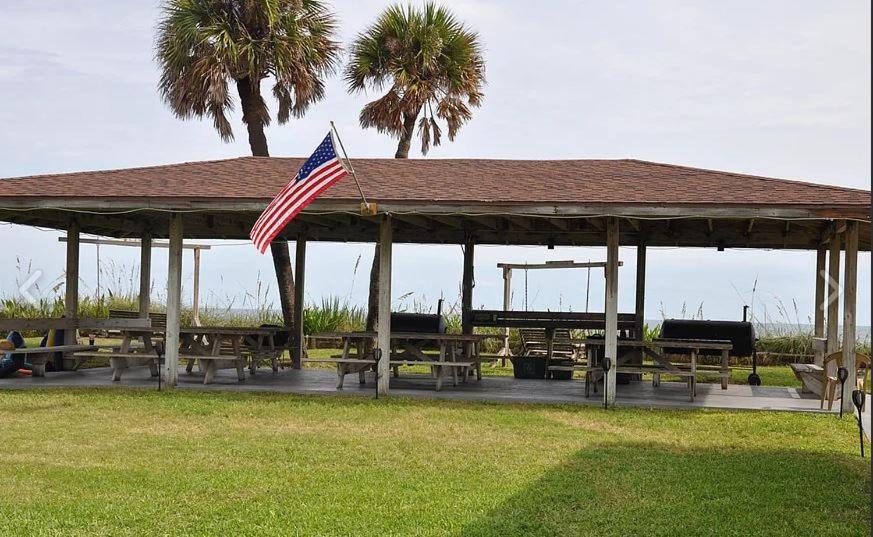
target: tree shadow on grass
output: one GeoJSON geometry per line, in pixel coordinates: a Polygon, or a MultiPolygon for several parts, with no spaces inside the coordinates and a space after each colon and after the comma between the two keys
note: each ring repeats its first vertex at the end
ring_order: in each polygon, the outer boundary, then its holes
{"type": "Polygon", "coordinates": [[[669,449],[653,444],[607,444],[580,451],[560,466],[551,469],[538,480],[459,532],[464,537],[525,535],[573,536],[630,535],[657,536],[666,535],[865,535],[869,529],[870,511],[870,486],[869,461],[845,455],[773,450],[748,450],[714,451],[669,449]]]}

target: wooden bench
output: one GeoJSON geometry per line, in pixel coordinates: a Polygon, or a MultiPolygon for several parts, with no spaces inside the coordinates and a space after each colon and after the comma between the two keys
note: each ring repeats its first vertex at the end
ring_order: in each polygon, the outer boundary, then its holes
{"type": "Polygon", "coordinates": [[[244,368],[245,370],[246,360],[245,356],[238,356],[231,354],[208,355],[200,354],[180,354],[179,359],[187,361],[186,369],[186,373],[191,374],[193,370],[193,366],[195,361],[206,365],[202,367],[204,374],[203,384],[209,384],[213,382],[218,369],[236,369],[238,381],[243,383],[245,379],[244,368]]]}
{"type": "Polygon", "coordinates": [[[149,366],[150,370],[151,376],[155,377],[159,375],[157,360],[157,355],[151,352],[145,352],[144,347],[142,352],[131,352],[132,349],[118,350],[118,347],[101,352],[100,347],[93,346],[87,352],[77,352],[72,355],[77,360],[76,369],[82,364],[78,361],[84,362],[92,358],[107,358],[112,371],[112,381],[120,381],[122,372],[124,370],[134,366],[149,366]]]}
{"type": "Polygon", "coordinates": [[[815,364],[801,363],[791,363],[789,366],[797,379],[801,382],[801,393],[812,393],[821,396],[824,385],[824,368],[815,364]]]}
{"type": "MultiPolygon", "coordinates": [[[[681,368],[668,370],[661,366],[642,364],[644,365],[622,366],[615,368],[616,373],[636,374],[640,375],[649,373],[653,374],[653,386],[660,386],[660,375],[667,375],[685,378],[688,385],[690,399],[693,401],[696,394],[696,378],[700,372],[689,369],[681,368]]],[[[588,366],[578,365],[574,366],[549,366],[549,371],[584,371],[586,383],[585,390],[585,397],[590,397],[590,388],[593,384],[593,389],[596,394],[597,390],[597,383],[599,380],[597,373],[603,373],[603,370],[598,366],[588,366]]]]}
{"type": "Polygon", "coordinates": [[[336,365],[337,371],[337,389],[342,389],[345,375],[355,373],[359,373],[359,384],[365,384],[365,371],[372,368],[374,371],[377,364],[376,360],[350,357],[332,357],[319,359],[303,358],[302,363],[331,363],[336,365]]]}
{"type": "MultiPolygon", "coordinates": [[[[338,355],[328,358],[302,359],[303,363],[329,363],[337,365],[337,389],[342,389],[344,382],[344,377],[349,374],[359,373],[359,384],[365,384],[365,372],[370,369],[374,370],[378,364],[377,360],[359,358],[354,355],[347,357],[338,355]]],[[[408,366],[426,366],[431,367],[436,379],[436,391],[440,391],[442,386],[443,368],[449,368],[453,375],[453,385],[457,386],[457,372],[460,368],[465,382],[467,374],[476,364],[468,361],[459,362],[412,360],[390,360],[389,365],[393,367],[408,366]]]]}
{"type": "Polygon", "coordinates": [[[27,355],[32,366],[32,375],[35,377],[45,377],[45,367],[50,357],[56,353],[71,353],[97,350],[96,347],[88,345],[59,345],[57,346],[22,348],[7,352],[14,355],[27,355]]]}

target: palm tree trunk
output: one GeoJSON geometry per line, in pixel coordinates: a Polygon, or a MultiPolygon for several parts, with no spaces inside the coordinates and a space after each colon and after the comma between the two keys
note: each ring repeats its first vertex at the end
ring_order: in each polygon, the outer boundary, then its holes
{"type": "Polygon", "coordinates": [[[408,158],[411,143],[414,133],[415,123],[417,115],[412,115],[404,113],[403,118],[403,129],[395,156],[395,158],[403,159],[408,158]]]}
{"type": "MultiPolygon", "coordinates": [[[[267,141],[264,130],[264,120],[258,116],[256,103],[258,100],[259,84],[253,85],[248,77],[237,81],[237,88],[240,98],[243,114],[243,119],[247,127],[250,147],[253,156],[269,157],[267,141]]],[[[276,274],[284,325],[293,327],[294,317],[295,289],[293,272],[287,240],[274,240],[270,246],[276,274]]]]}
{"type": "Polygon", "coordinates": [[[263,119],[258,117],[256,101],[258,102],[259,84],[253,85],[248,77],[237,80],[237,87],[241,102],[243,116],[243,120],[247,127],[249,143],[253,156],[258,156],[269,157],[269,152],[266,137],[264,131],[264,123],[263,119]]]}
{"type": "MultiPolygon", "coordinates": [[[[366,325],[366,331],[375,331],[377,317],[379,288],[378,284],[379,266],[379,246],[377,242],[374,251],[374,256],[371,268],[366,325]]],[[[395,158],[402,159],[408,158],[412,138],[414,134],[415,123],[417,115],[404,114],[403,118],[403,129],[395,156],[395,158]]]]}

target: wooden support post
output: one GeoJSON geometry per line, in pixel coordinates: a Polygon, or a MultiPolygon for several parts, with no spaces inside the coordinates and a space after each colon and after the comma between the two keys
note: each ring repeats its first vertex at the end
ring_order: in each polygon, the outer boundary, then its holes
{"type": "MultiPolygon", "coordinates": [[[[511,308],[511,286],[512,268],[508,267],[503,267],[503,274],[504,285],[503,294],[503,311],[509,311],[511,308]]],[[[509,328],[505,326],[504,331],[502,357],[502,366],[506,367],[506,358],[510,356],[509,336],[510,332],[509,328]]]]}
{"type": "MultiPolygon", "coordinates": [[[[814,321],[814,338],[824,338],[825,331],[824,324],[826,304],[826,272],[827,246],[823,244],[818,247],[816,260],[815,277],[814,321]]],[[[816,347],[814,359],[814,363],[819,366],[823,365],[824,354],[824,350],[816,347]]]]}
{"type": "Polygon", "coordinates": [[[473,333],[472,316],[473,293],[474,283],[474,253],[475,243],[472,236],[468,236],[465,242],[463,260],[462,291],[462,333],[468,335],[473,333]]]}
{"type": "Polygon", "coordinates": [[[170,217],[167,289],[167,325],[165,337],[165,351],[163,373],[164,381],[168,387],[173,387],[177,384],[180,340],[181,286],[183,251],[183,218],[181,213],[172,213],[170,217]]]}
{"type": "Polygon", "coordinates": [[[194,270],[193,279],[192,318],[193,323],[196,327],[201,325],[199,314],[200,282],[200,272],[201,250],[195,247],[193,250],[194,270]]]}
{"type": "Polygon", "coordinates": [[[851,414],[854,410],[850,395],[856,386],[856,358],[855,354],[856,336],[856,321],[857,267],[859,235],[859,222],[852,221],[847,224],[845,239],[845,250],[843,324],[843,365],[849,372],[845,394],[841,404],[844,412],[851,414]]]}
{"type": "Polygon", "coordinates": [[[604,387],[607,406],[614,406],[616,393],[617,342],[618,332],[617,318],[619,247],[619,224],[617,218],[611,217],[607,219],[607,265],[605,271],[606,278],[605,303],[605,345],[604,358],[609,358],[612,363],[604,382],[604,387]]]}
{"type": "MultiPolygon", "coordinates": [[[[636,250],[637,254],[636,266],[635,297],[635,311],[634,334],[633,339],[640,340],[644,340],[645,322],[645,294],[646,272],[646,245],[644,239],[640,238],[638,242],[636,250]]],[[[641,349],[634,353],[633,362],[634,365],[642,365],[643,361],[643,351],[641,349]]],[[[642,380],[642,375],[635,374],[632,378],[635,380],[642,380]]]]}
{"type": "Polygon", "coordinates": [[[381,351],[382,355],[377,367],[377,391],[380,396],[387,396],[389,392],[391,341],[391,291],[392,245],[393,238],[392,221],[389,215],[383,215],[380,226],[379,245],[378,298],[377,333],[377,346],[381,351]]]}
{"type": "MultiPolygon", "coordinates": [[[[79,290],[80,224],[74,219],[69,222],[67,234],[65,288],[64,317],[73,321],[73,326],[64,331],[64,344],[71,345],[76,343],[78,314],[79,290]]],[[[73,365],[72,361],[64,357],[60,363],[55,362],[55,368],[67,369],[73,365]]]]}
{"type": "Polygon", "coordinates": [[[141,249],[140,264],[140,278],[139,301],[139,317],[145,319],[149,319],[150,305],[151,262],[152,241],[152,237],[150,233],[144,233],[141,238],[140,251],[141,249]]]}
{"type": "Polygon", "coordinates": [[[303,234],[297,237],[296,245],[295,268],[296,275],[294,296],[295,294],[293,328],[293,333],[290,341],[292,345],[291,352],[292,367],[295,369],[300,369],[305,355],[304,314],[305,272],[307,239],[303,234]]]}
{"type": "Polygon", "coordinates": [[[840,260],[841,236],[835,233],[830,241],[828,267],[829,282],[826,288],[827,314],[827,353],[830,354],[839,350],[839,309],[840,289],[839,285],[840,279],[840,260]]]}
{"type": "Polygon", "coordinates": [[[645,319],[644,307],[645,303],[646,259],[646,245],[641,239],[637,246],[636,283],[635,306],[635,338],[639,340],[643,340],[645,319]]]}

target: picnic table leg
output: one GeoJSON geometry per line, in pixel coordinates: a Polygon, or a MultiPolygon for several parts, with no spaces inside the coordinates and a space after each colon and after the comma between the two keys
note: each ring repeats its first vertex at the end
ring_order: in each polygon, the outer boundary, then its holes
{"type": "MultiPolygon", "coordinates": [[[[216,359],[210,359],[206,361],[205,367],[202,365],[202,361],[199,361],[205,372],[203,385],[212,383],[216,374],[218,365],[216,359]]],[[[220,353],[220,338],[215,336],[211,344],[212,348],[210,354],[217,357],[220,353]]]]}
{"type": "MultiPolygon", "coordinates": [[[[450,344],[449,347],[450,351],[449,352],[449,357],[451,362],[457,362],[456,355],[456,349],[454,344],[450,344]]],[[[453,386],[457,386],[458,382],[458,376],[456,367],[451,367],[452,373],[453,386]]]]}
{"type": "MultiPolygon", "coordinates": [[[[121,370],[127,368],[127,358],[110,358],[110,365],[112,369],[112,381],[120,381],[121,377],[121,370]]],[[[120,348],[120,353],[129,353],[130,349],[131,337],[130,333],[126,332],[122,341],[120,348]]]]}
{"type": "Polygon", "coordinates": [[[722,350],[722,361],[721,382],[721,386],[722,390],[726,390],[728,387],[728,381],[730,373],[729,362],[729,350],[722,350]]]}
{"type": "Polygon", "coordinates": [[[440,364],[446,361],[446,347],[448,346],[448,342],[444,341],[440,341],[439,344],[440,347],[439,360],[436,365],[432,366],[432,370],[436,377],[436,383],[435,390],[440,391],[442,387],[442,380],[444,369],[440,364]]]}
{"type": "Polygon", "coordinates": [[[346,368],[345,364],[339,363],[337,365],[337,383],[336,388],[339,390],[343,388],[344,378],[346,372],[346,368]]]}
{"type": "Polygon", "coordinates": [[[441,391],[442,387],[443,367],[439,365],[432,366],[436,376],[436,382],[435,391],[441,391]]]}
{"type": "MultiPolygon", "coordinates": [[[[183,334],[182,339],[183,351],[191,347],[191,343],[190,336],[183,334]]],[[[193,358],[187,360],[186,369],[186,374],[190,375],[192,373],[195,361],[193,358]]]]}
{"type": "MultiPolygon", "coordinates": [[[[150,334],[141,334],[141,339],[143,344],[144,352],[147,354],[154,354],[154,349],[150,334]]],[[[149,360],[149,366],[150,372],[152,377],[157,377],[159,374],[157,360],[153,358],[154,359],[149,360]]]]}
{"type": "Polygon", "coordinates": [[[232,337],[232,343],[233,351],[236,357],[236,368],[239,382],[245,382],[245,375],[244,358],[242,354],[240,338],[236,337],[232,337]]]}
{"type": "Polygon", "coordinates": [[[545,368],[545,378],[548,379],[550,378],[549,367],[552,360],[554,347],[554,336],[555,328],[547,328],[546,331],[547,344],[547,348],[545,368]]]}
{"type": "Polygon", "coordinates": [[[690,378],[690,399],[692,403],[695,399],[696,391],[696,374],[697,350],[692,348],[691,353],[691,371],[692,375],[690,378]]]}
{"type": "Polygon", "coordinates": [[[268,343],[271,355],[271,365],[273,373],[278,373],[279,369],[279,357],[276,351],[275,340],[275,336],[271,333],[268,338],[268,343]]]}
{"type": "Polygon", "coordinates": [[[473,347],[475,354],[475,362],[476,366],[475,369],[477,381],[481,381],[482,376],[481,369],[481,351],[479,342],[475,342],[473,347]]]}
{"type": "Polygon", "coordinates": [[[33,377],[45,377],[46,363],[50,358],[50,354],[46,354],[44,357],[37,355],[32,358],[32,370],[31,372],[33,377]]]}

